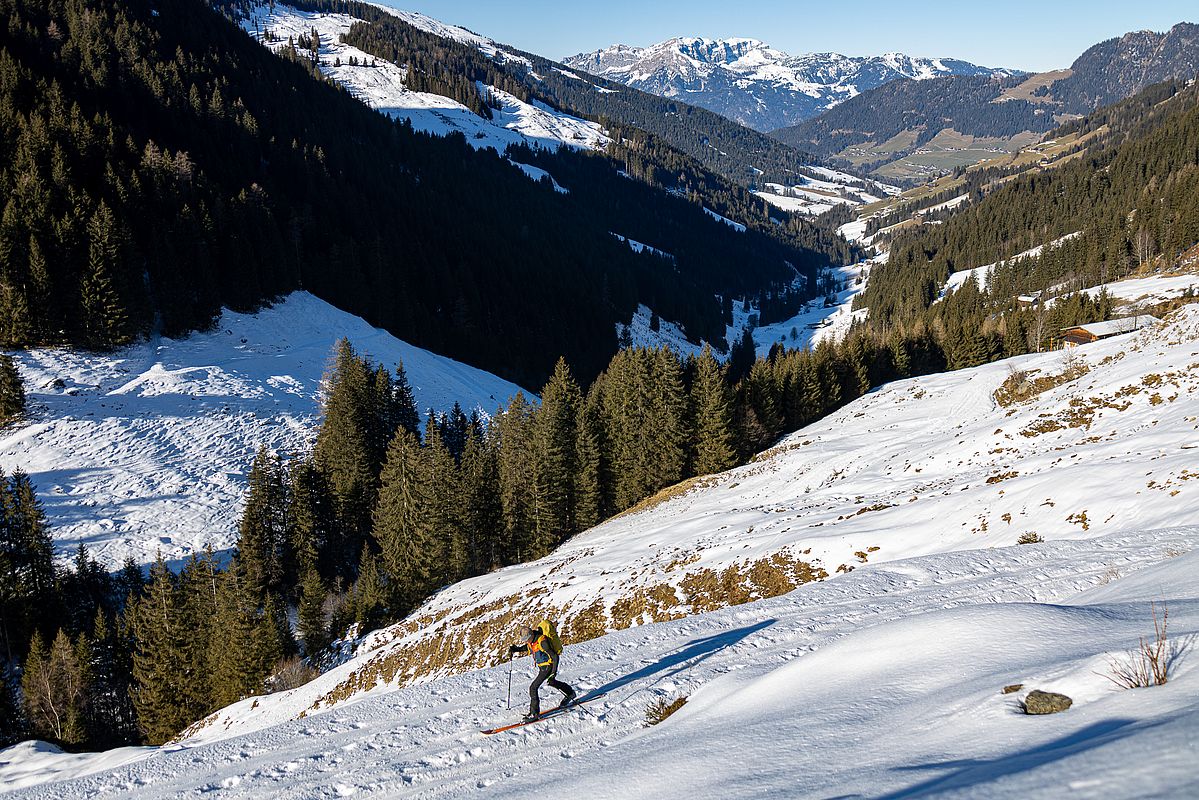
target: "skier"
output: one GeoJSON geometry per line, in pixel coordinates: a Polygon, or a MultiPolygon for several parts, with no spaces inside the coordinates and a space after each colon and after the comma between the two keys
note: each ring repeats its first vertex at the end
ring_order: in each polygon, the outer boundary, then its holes
{"type": "Polygon", "coordinates": [[[526,643],[510,646],[509,655],[524,652],[530,652],[539,671],[530,686],[530,710],[522,719],[527,722],[537,719],[540,715],[539,687],[547,681],[550,686],[563,694],[563,699],[558,708],[565,708],[576,698],[576,692],[567,684],[556,679],[561,651],[553,636],[549,635],[545,629],[550,627],[548,623],[542,623],[542,626],[527,628],[526,643]]]}

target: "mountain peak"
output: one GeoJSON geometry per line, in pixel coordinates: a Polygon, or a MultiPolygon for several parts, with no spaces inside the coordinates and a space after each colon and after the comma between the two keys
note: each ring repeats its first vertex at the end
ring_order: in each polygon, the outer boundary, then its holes
{"type": "Polygon", "coordinates": [[[836,53],[811,53],[793,56],[774,48],[759,39],[743,37],[713,38],[680,35],[642,48],[619,45],[564,58],[564,64],[664,97],[680,97],[763,132],[805,120],[850,97],[898,78],[924,79],[951,74],[1012,74],[1012,70],[993,70],[958,60],[918,58],[896,51],[869,57],[851,57],[836,53]]]}

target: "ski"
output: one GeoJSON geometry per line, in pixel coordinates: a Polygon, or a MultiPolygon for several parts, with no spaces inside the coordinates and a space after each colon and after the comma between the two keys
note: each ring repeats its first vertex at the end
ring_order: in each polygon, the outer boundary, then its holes
{"type": "Polygon", "coordinates": [[[591,695],[583,699],[577,699],[569,705],[557,707],[543,712],[535,719],[510,724],[490,729],[484,729],[480,732],[485,735],[490,735],[523,727],[558,715],[601,697],[606,693],[591,695]]]}

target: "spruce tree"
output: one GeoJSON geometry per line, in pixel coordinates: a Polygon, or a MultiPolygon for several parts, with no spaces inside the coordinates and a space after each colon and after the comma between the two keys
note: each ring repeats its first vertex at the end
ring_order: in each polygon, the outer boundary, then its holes
{"type": "Polygon", "coordinates": [[[101,608],[96,614],[89,643],[88,661],[90,677],[87,726],[89,747],[104,749],[137,743],[138,739],[135,714],[129,694],[129,662],[115,626],[109,624],[104,612],[101,608]]]}
{"type": "Polygon", "coordinates": [[[411,386],[402,363],[397,364],[395,378],[393,382],[394,402],[394,417],[396,425],[414,434],[418,434],[420,421],[419,413],[411,386]]]}
{"type": "Polygon", "coordinates": [[[536,558],[550,551],[576,530],[574,521],[577,460],[578,415],[582,400],[581,393],[564,358],[559,358],[553,373],[543,389],[540,406],[533,415],[531,445],[533,450],[534,468],[533,551],[529,557],[536,558]]]}
{"type": "Polygon", "coordinates": [[[133,631],[136,643],[133,659],[134,688],[131,693],[141,729],[148,744],[163,744],[195,719],[190,715],[188,698],[181,695],[180,686],[186,678],[185,639],[193,633],[182,629],[173,577],[160,554],[150,569],[150,579],[146,595],[137,601],[133,610],[133,631]]]}
{"type": "Polygon", "coordinates": [[[459,470],[459,490],[462,508],[462,525],[469,575],[482,574],[502,565],[502,510],[499,493],[499,473],[494,439],[472,427],[466,441],[459,470]]]}
{"type": "Polygon", "coordinates": [[[724,371],[706,345],[696,363],[696,370],[691,394],[696,426],[693,468],[694,474],[701,475],[720,472],[735,466],[736,461],[735,440],[732,422],[732,399],[724,378],[724,371]]]}
{"type": "Polygon", "coordinates": [[[109,207],[102,202],[88,222],[88,267],[80,286],[81,309],[85,343],[97,349],[107,349],[124,345],[131,340],[128,317],[112,281],[120,251],[117,224],[109,207]]]}
{"type": "Polygon", "coordinates": [[[287,576],[285,583],[292,585],[301,581],[308,568],[316,568],[321,575],[332,579],[338,575],[337,565],[341,559],[333,551],[336,539],[334,532],[335,523],[331,493],[324,476],[310,457],[292,461],[288,470],[289,484],[288,489],[289,509],[288,516],[289,530],[286,536],[296,574],[287,576]]]}
{"type": "Polygon", "coordinates": [[[375,510],[373,536],[381,551],[380,561],[388,585],[389,611],[393,618],[402,617],[410,611],[432,590],[435,573],[437,549],[429,515],[430,502],[425,459],[416,436],[402,429],[393,438],[382,474],[378,505],[375,510]]]}
{"type": "Polygon", "coordinates": [[[216,612],[210,634],[207,638],[207,675],[212,706],[218,708],[227,706],[260,690],[263,676],[258,637],[259,612],[255,586],[244,575],[244,571],[240,564],[236,563],[220,575],[217,597],[216,612]]]}
{"type": "Polygon", "coordinates": [[[354,620],[359,626],[359,635],[366,631],[373,630],[389,618],[388,581],[379,568],[380,557],[373,552],[368,544],[364,542],[358,563],[358,577],[353,587],[354,607],[354,620]]]}
{"type": "Polygon", "coordinates": [[[25,414],[26,398],[23,382],[11,356],[0,353],[0,425],[4,424],[25,414]]]}
{"type": "Polygon", "coordinates": [[[605,440],[603,426],[601,389],[597,381],[589,390],[580,409],[576,445],[575,516],[578,529],[585,530],[599,523],[607,514],[607,503],[605,499],[605,440]]]}
{"type": "Polygon", "coordinates": [[[290,543],[288,535],[288,513],[287,481],[281,459],[269,453],[265,447],[260,447],[249,473],[247,499],[239,527],[238,554],[243,571],[252,591],[260,597],[269,591],[279,591],[283,586],[290,557],[290,543]]]}
{"type": "Polygon", "coordinates": [[[533,522],[532,481],[534,470],[531,457],[531,406],[522,393],[518,392],[510,401],[507,408],[497,415],[492,424],[495,432],[500,499],[503,522],[502,558],[505,564],[516,563],[529,559],[534,549],[532,539],[533,522]]]}
{"type": "Polygon", "coordinates": [[[426,526],[434,546],[432,576],[435,585],[447,585],[467,576],[467,554],[465,534],[463,528],[464,509],[457,464],[454,457],[445,443],[439,426],[430,425],[424,449],[423,480],[427,488],[425,498],[426,526]]]}
{"type": "Polygon", "coordinates": [[[329,632],[325,614],[325,605],[328,594],[317,569],[312,565],[304,570],[301,586],[300,600],[297,611],[298,632],[303,643],[305,656],[312,658],[329,644],[329,632]]]}
{"type": "Polygon", "coordinates": [[[337,551],[340,556],[340,572],[344,575],[352,574],[357,554],[368,532],[377,489],[378,472],[371,465],[367,418],[371,379],[363,361],[358,358],[348,340],[342,338],[336,346],[334,362],[324,380],[324,417],[313,453],[315,462],[326,478],[332,493],[337,524],[337,551]]]}

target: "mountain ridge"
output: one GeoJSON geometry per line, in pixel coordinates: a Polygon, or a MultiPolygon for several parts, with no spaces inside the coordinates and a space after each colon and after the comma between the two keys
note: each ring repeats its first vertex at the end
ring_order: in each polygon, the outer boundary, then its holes
{"type": "Polygon", "coordinates": [[[986,81],[976,76],[942,76],[929,81],[895,80],[858,95],[812,119],[770,132],[778,139],[831,160],[834,165],[854,167],[888,180],[922,181],[966,164],[1014,151],[1062,123],[1131,96],[1153,84],[1170,79],[1188,80],[1199,73],[1199,25],[1181,21],[1165,32],[1136,31],[1095,44],[1078,56],[1068,70],[1039,73],[1018,81],[1014,76],[986,81]],[[962,157],[961,152],[972,147],[977,155],[962,157]]]}
{"type": "Polygon", "coordinates": [[[853,57],[831,52],[790,55],[754,38],[716,38],[679,36],[641,48],[620,44],[562,59],[568,66],[664,97],[675,98],[699,105],[757,130],[769,131],[807,119],[867,90],[901,77],[922,80],[946,74],[1008,76],[1022,73],[1012,69],[983,67],[952,58],[919,58],[895,51],[875,56],[853,57]]]}

